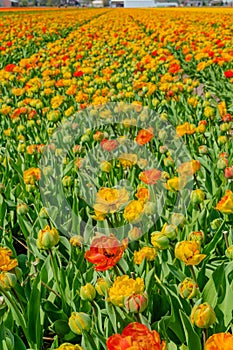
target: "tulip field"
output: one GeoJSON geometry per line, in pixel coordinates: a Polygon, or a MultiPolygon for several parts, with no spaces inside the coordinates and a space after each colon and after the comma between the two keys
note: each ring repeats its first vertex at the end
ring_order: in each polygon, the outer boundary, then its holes
{"type": "Polygon", "coordinates": [[[198,8],[152,9],[83,8],[77,9],[37,8],[0,10],[0,127],[1,133],[0,156],[0,350],[233,350],[233,34],[233,8],[198,8]]]}

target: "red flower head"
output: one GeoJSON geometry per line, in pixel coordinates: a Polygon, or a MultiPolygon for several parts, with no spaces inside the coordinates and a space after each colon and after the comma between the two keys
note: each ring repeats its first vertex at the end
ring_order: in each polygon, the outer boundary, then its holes
{"type": "Polygon", "coordinates": [[[109,337],[107,341],[107,350],[128,350],[132,349],[137,350],[165,350],[166,346],[164,341],[161,342],[160,335],[155,330],[151,331],[144,325],[136,322],[130,324],[123,330],[122,334],[116,334],[109,337]]]}
{"type": "Polygon", "coordinates": [[[14,64],[7,64],[9,65],[5,66],[5,71],[10,72],[14,71],[12,70],[17,66],[14,64]]]}
{"type": "Polygon", "coordinates": [[[83,76],[84,73],[81,71],[78,71],[74,72],[73,76],[74,74],[74,77],[79,77],[83,76]]]}
{"type": "Polygon", "coordinates": [[[143,182],[150,185],[155,184],[156,184],[159,179],[161,176],[161,172],[158,170],[153,168],[153,169],[146,170],[140,173],[139,175],[139,179],[143,182]]]}
{"type": "Polygon", "coordinates": [[[126,249],[129,241],[125,238],[122,242],[118,241],[116,237],[112,234],[109,236],[98,236],[94,238],[91,245],[89,250],[85,254],[85,258],[90,262],[97,266],[94,267],[96,271],[104,271],[109,269],[115,265],[121,258],[125,249],[126,249]]]}
{"type": "Polygon", "coordinates": [[[224,73],[225,77],[228,78],[232,78],[233,76],[233,69],[232,69],[230,70],[229,70],[225,72],[224,73]]]}
{"type": "Polygon", "coordinates": [[[229,167],[226,167],[224,172],[224,176],[228,179],[233,179],[233,166],[229,167]]]}
{"type": "Polygon", "coordinates": [[[222,121],[225,122],[231,122],[233,119],[231,115],[232,114],[226,114],[222,116],[222,121]]]}
{"type": "Polygon", "coordinates": [[[151,127],[146,130],[147,129],[141,129],[138,133],[137,138],[136,136],[136,141],[140,146],[144,145],[150,141],[153,137],[154,136],[153,131],[153,127],[152,129],[151,127]]]}
{"type": "Polygon", "coordinates": [[[108,152],[112,151],[117,148],[118,144],[116,140],[111,140],[103,139],[100,144],[100,146],[101,146],[103,150],[108,152]]]}

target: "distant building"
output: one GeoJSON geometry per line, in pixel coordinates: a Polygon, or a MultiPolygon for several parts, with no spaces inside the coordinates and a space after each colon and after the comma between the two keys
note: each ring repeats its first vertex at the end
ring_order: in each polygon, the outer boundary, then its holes
{"type": "Polygon", "coordinates": [[[127,8],[146,8],[155,7],[155,4],[153,0],[125,0],[124,3],[124,7],[127,8]]]}
{"type": "Polygon", "coordinates": [[[17,0],[0,0],[0,7],[8,8],[11,7],[18,7],[19,1],[17,0]]]}
{"type": "Polygon", "coordinates": [[[91,4],[93,7],[100,8],[105,7],[109,5],[109,4],[108,0],[95,0],[94,1],[93,0],[91,4]]]}
{"type": "Polygon", "coordinates": [[[154,5],[154,7],[162,7],[160,8],[167,7],[178,7],[178,3],[176,2],[168,2],[158,1],[160,2],[156,2],[154,5]]]}
{"type": "Polygon", "coordinates": [[[114,8],[124,7],[124,0],[111,0],[111,7],[114,8]]]}

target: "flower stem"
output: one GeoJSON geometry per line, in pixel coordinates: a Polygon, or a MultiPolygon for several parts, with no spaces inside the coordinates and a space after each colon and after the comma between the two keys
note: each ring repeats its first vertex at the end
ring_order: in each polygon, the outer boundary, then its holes
{"type": "Polygon", "coordinates": [[[208,329],[204,328],[206,329],[203,329],[202,336],[203,334],[203,350],[205,349],[205,344],[207,340],[208,336],[208,329]]]}
{"type": "Polygon", "coordinates": [[[194,179],[196,184],[199,189],[200,189],[200,185],[197,178],[196,174],[194,174],[194,179]]]}
{"type": "Polygon", "coordinates": [[[194,281],[197,282],[196,273],[195,275],[194,267],[192,265],[188,265],[190,266],[190,270],[194,281]]]}
{"type": "Polygon", "coordinates": [[[135,313],[134,316],[135,314],[135,318],[138,323],[142,323],[141,322],[140,318],[139,313],[135,313]]]}
{"type": "Polygon", "coordinates": [[[229,248],[229,239],[228,241],[229,232],[227,231],[223,231],[223,234],[226,245],[227,248],[229,248]]]}

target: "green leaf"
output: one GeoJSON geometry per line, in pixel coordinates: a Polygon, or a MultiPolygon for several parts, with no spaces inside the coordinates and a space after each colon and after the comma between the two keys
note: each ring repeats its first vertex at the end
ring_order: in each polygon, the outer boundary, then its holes
{"type": "Polygon", "coordinates": [[[86,350],[98,350],[96,345],[91,335],[85,331],[83,331],[83,339],[82,339],[84,344],[83,348],[86,350]]]}
{"type": "Polygon", "coordinates": [[[205,286],[202,293],[203,300],[208,303],[209,303],[214,309],[217,303],[218,297],[218,296],[221,286],[225,277],[224,266],[224,264],[221,264],[213,273],[211,277],[205,286]]]}
{"type": "Polygon", "coordinates": [[[30,298],[28,303],[27,312],[28,322],[27,324],[28,332],[31,342],[35,344],[35,350],[41,350],[42,346],[42,338],[43,334],[42,323],[41,296],[41,284],[40,275],[38,275],[33,282],[32,287],[30,298]]]}
{"type": "Polygon", "coordinates": [[[199,335],[196,333],[194,329],[188,316],[181,310],[179,310],[179,313],[182,321],[183,327],[185,334],[187,344],[189,349],[202,350],[202,347],[199,335]]]}
{"type": "Polygon", "coordinates": [[[113,305],[106,301],[105,303],[108,316],[113,328],[115,333],[119,332],[118,331],[117,328],[117,324],[116,315],[113,305]]]}
{"type": "Polygon", "coordinates": [[[20,350],[26,350],[26,346],[25,345],[21,339],[18,335],[14,334],[14,339],[15,349],[20,350]]]}

